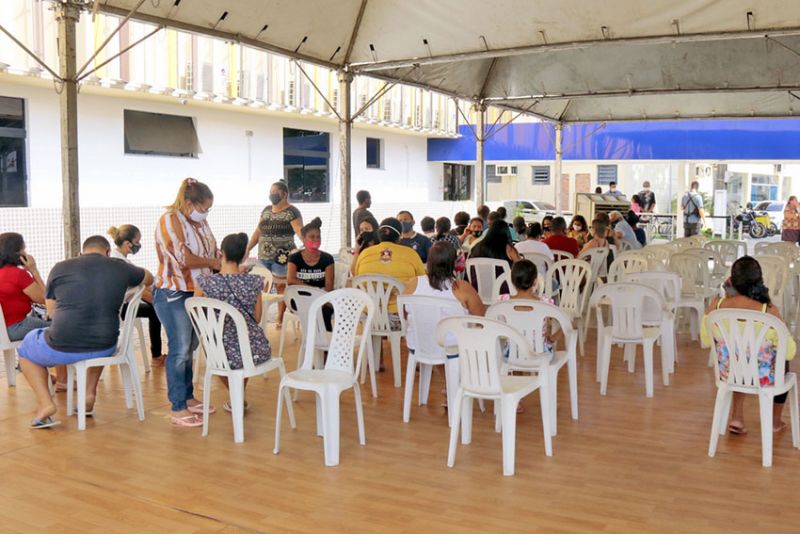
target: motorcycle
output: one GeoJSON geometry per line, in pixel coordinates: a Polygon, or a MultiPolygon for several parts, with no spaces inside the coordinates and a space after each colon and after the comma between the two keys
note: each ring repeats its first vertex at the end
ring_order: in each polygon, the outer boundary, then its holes
{"type": "Polygon", "coordinates": [[[778,226],[772,221],[770,217],[766,211],[755,212],[755,220],[760,223],[763,224],[766,229],[766,235],[771,236],[776,235],[780,233],[778,226]]]}
{"type": "Polygon", "coordinates": [[[752,208],[752,204],[748,203],[746,208],[740,207],[740,213],[735,216],[733,225],[734,231],[738,230],[740,226],[743,233],[749,233],[750,236],[755,239],[759,239],[765,237],[768,233],[768,227],[758,220],[756,214],[752,208]]]}

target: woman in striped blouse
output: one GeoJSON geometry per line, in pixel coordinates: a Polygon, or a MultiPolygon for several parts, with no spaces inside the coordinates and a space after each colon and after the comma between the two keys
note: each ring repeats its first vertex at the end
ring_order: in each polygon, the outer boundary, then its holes
{"type": "MultiPolygon", "coordinates": [[[[182,182],[175,201],[159,219],[155,236],[159,264],[153,296],[153,304],[167,334],[168,340],[168,353],[166,363],[168,394],[172,407],[171,422],[176,425],[190,427],[202,426],[202,403],[193,398],[192,353],[199,343],[183,304],[193,295],[197,277],[220,269],[219,253],[215,239],[206,218],[213,203],[213,194],[207,185],[192,178],[187,178],[182,182]]],[[[209,414],[215,411],[213,407],[209,407],[209,414]]]]}

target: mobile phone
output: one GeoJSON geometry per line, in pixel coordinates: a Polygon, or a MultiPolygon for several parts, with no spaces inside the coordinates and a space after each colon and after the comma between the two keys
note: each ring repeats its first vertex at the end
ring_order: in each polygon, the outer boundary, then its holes
{"type": "Polygon", "coordinates": [[[28,259],[26,255],[23,254],[19,254],[20,262],[22,264],[27,263],[28,259]]]}

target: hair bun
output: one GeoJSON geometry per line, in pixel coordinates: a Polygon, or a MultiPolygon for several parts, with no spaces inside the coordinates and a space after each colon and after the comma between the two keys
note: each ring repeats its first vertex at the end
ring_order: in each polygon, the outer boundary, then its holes
{"type": "Polygon", "coordinates": [[[322,221],[320,217],[316,217],[311,221],[309,222],[308,226],[319,228],[321,228],[322,224],[322,221]]]}
{"type": "Polygon", "coordinates": [[[112,239],[116,239],[119,235],[119,228],[115,227],[116,226],[112,226],[108,228],[107,233],[112,239]]]}

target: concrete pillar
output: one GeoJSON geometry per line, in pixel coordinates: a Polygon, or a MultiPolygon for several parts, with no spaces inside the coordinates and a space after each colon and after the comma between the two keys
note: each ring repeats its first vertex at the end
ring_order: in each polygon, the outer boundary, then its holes
{"type": "Polygon", "coordinates": [[[486,113],[486,104],[482,102],[476,102],[474,108],[477,114],[477,120],[476,131],[477,135],[476,144],[476,162],[475,185],[475,197],[477,208],[485,203],[486,191],[484,145],[486,113]]]}
{"type": "Polygon", "coordinates": [[[78,85],[76,79],[76,27],[83,4],[72,0],[55,3],[58,27],[59,75],[64,80],[59,94],[62,173],[62,199],[64,234],[64,250],[65,258],[73,258],[80,254],[80,230],[78,150],[77,104],[78,85]]]}
{"type": "Polygon", "coordinates": [[[555,179],[555,199],[556,213],[559,217],[562,213],[561,202],[560,198],[561,194],[562,168],[563,146],[562,136],[563,124],[557,122],[554,126],[555,132],[555,163],[554,167],[555,179]]]}
{"type": "Polygon", "coordinates": [[[340,120],[339,125],[340,174],[341,180],[340,199],[341,239],[342,246],[350,247],[352,243],[351,198],[351,152],[352,130],[351,90],[353,78],[353,73],[342,69],[338,74],[339,88],[338,96],[340,120]]]}

